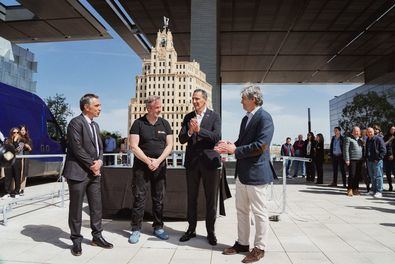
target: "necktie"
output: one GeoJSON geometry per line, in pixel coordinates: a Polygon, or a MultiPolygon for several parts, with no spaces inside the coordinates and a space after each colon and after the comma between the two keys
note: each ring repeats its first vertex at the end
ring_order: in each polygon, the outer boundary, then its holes
{"type": "Polygon", "coordinates": [[[93,120],[90,124],[92,131],[93,139],[95,146],[97,154],[98,155],[99,155],[98,140],[96,131],[93,120]]]}
{"type": "Polygon", "coordinates": [[[248,120],[247,118],[246,126],[244,127],[247,127],[251,119],[252,115],[250,112],[247,112],[246,117],[247,115],[248,120]]]}

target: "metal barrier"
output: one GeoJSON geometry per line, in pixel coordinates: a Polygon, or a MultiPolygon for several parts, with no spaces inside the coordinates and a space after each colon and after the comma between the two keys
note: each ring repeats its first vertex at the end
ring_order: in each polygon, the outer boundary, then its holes
{"type": "Polygon", "coordinates": [[[312,162],[312,160],[308,158],[295,157],[289,156],[282,156],[280,157],[283,161],[283,200],[282,209],[280,214],[282,214],[286,213],[287,194],[287,187],[286,162],[289,160],[293,161],[293,160],[297,161],[312,162]]]}
{"type": "Polygon", "coordinates": [[[7,215],[8,212],[12,211],[13,206],[14,206],[21,202],[30,201],[41,199],[48,197],[54,198],[55,197],[61,197],[61,207],[64,207],[65,201],[65,181],[63,176],[63,172],[65,161],[66,154],[52,154],[50,155],[17,155],[16,158],[19,159],[43,158],[62,158],[61,167],[59,173],[60,182],[61,182],[59,191],[39,195],[30,197],[21,197],[3,200],[4,203],[2,207],[3,221],[3,225],[7,225],[8,220],[7,215]]]}
{"type": "MultiPolygon", "coordinates": [[[[118,166],[127,167],[133,167],[133,162],[134,156],[132,152],[131,151],[128,153],[104,153],[103,156],[113,156],[114,164],[108,166],[120,167],[118,166]],[[127,160],[126,164],[122,162],[122,157],[125,157],[123,156],[127,156],[127,160]]],[[[184,163],[185,157],[185,152],[181,151],[172,151],[170,155],[166,158],[166,162],[168,167],[182,167],[184,163]]],[[[107,166],[109,165],[105,165],[103,166],[107,166]]]]}

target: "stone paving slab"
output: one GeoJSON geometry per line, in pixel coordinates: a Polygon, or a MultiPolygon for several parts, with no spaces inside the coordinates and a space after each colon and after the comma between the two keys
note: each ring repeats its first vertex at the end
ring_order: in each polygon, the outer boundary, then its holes
{"type": "MultiPolygon", "coordinates": [[[[135,245],[128,244],[129,228],[129,220],[103,219],[104,230],[103,235],[115,245],[111,250],[90,246],[90,238],[89,216],[85,213],[88,205],[84,205],[82,235],[84,235],[82,256],[76,258],[70,254],[69,230],[67,225],[68,211],[68,200],[65,208],[60,207],[59,200],[46,200],[15,208],[10,214],[8,226],[0,225],[0,264],[25,263],[86,263],[99,264],[104,263],[119,264],[128,263],[159,264],[163,263],[180,264],[210,263],[214,264],[231,263],[240,263],[245,255],[225,256],[221,254],[222,250],[235,242],[237,231],[237,223],[234,197],[226,201],[227,217],[218,217],[216,227],[218,246],[212,247],[207,243],[204,221],[199,221],[197,229],[198,237],[182,244],[178,240],[187,227],[187,221],[165,222],[165,227],[170,235],[169,241],[161,241],[152,236],[151,223],[144,223],[140,242],[135,245]]],[[[343,188],[333,188],[322,185],[302,184],[299,179],[299,184],[290,184],[287,188],[287,202],[286,213],[280,216],[280,222],[270,222],[269,243],[264,259],[258,263],[301,264],[334,264],[395,263],[395,192],[385,192],[383,199],[375,199],[367,195],[347,197],[343,188]]],[[[281,211],[282,197],[282,185],[274,185],[272,200],[269,205],[273,214],[281,211]]],[[[53,182],[29,187],[25,190],[27,194],[41,193],[55,188],[53,182]]],[[[234,195],[235,185],[231,184],[231,190],[234,195]]],[[[251,234],[251,246],[253,242],[253,234],[251,234]]]]}

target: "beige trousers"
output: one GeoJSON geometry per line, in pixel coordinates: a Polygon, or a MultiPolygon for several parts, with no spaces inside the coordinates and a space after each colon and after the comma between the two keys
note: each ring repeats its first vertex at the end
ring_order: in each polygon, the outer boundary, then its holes
{"type": "Polygon", "coordinates": [[[262,250],[265,250],[267,246],[267,241],[269,229],[269,221],[268,216],[267,201],[266,199],[268,184],[262,185],[246,185],[241,183],[237,177],[236,182],[236,203],[238,226],[238,243],[242,245],[249,245],[250,227],[251,223],[250,218],[250,210],[254,218],[255,228],[255,235],[254,246],[262,250]]]}

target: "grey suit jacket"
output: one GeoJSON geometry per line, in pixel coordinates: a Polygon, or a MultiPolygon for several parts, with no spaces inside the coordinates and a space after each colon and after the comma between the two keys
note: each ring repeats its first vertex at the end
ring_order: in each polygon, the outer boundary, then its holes
{"type": "Polygon", "coordinates": [[[87,176],[93,174],[89,167],[93,165],[93,161],[98,159],[103,160],[103,145],[100,136],[100,130],[98,124],[94,123],[99,145],[99,156],[97,153],[92,135],[90,126],[82,114],[71,120],[67,128],[67,150],[66,161],[64,171],[64,176],[68,179],[79,181],[84,181],[87,176]]]}
{"type": "Polygon", "coordinates": [[[273,172],[270,161],[270,146],[274,131],[274,127],[272,118],[270,114],[261,108],[254,114],[246,128],[247,117],[243,118],[240,128],[239,138],[235,143],[236,147],[235,154],[236,160],[237,158],[235,176],[239,178],[240,182],[247,185],[260,185],[267,184],[273,181],[273,172]]]}

